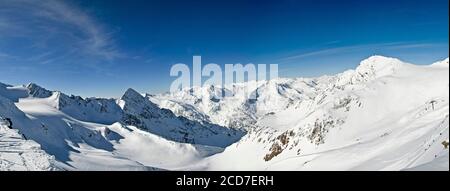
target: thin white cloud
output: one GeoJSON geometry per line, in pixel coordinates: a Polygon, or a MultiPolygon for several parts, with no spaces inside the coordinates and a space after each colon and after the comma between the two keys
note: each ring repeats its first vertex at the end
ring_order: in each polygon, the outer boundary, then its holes
{"type": "Polygon", "coordinates": [[[398,49],[396,50],[403,49],[424,48],[429,47],[442,46],[442,44],[428,43],[406,42],[397,42],[393,43],[381,43],[375,44],[357,45],[338,47],[325,49],[314,51],[303,53],[282,58],[275,62],[281,63],[286,62],[303,59],[304,58],[317,57],[338,54],[348,52],[365,50],[372,49],[398,49]]]}
{"type": "Polygon", "coordinates": [[[4,58],[8,58],[11,56],[8,54],[0,52],[0,59],[4,58]]]}
{"type": "Polygon", "coordinates": [[[6,60],[17,59],[16,56],[10,54],[0,51],[0,61],[4,60],[8,59],[6,60]]]}
{"type": "Polygon", "coordinates": [[[96,55],[98,55],[110,60],[120,56],[118,52],[115,48],[113,40],[110,34],[104,31],[89,15],[74,7],[70,7],[66,4],[61,1],[48,1],[43,5],[47,9],[46,12],[38,12],[48,18],[56,21],[60,21],[74,26],[85,33],[88,38],[83,42],[87,45],[88,51],[96,55]]]}
{"type": "Polygon", "coordinates": [[[54,42],[64,37],[65,42],[63,42],[66,49],[71,49],[80,54],[87,56],[94,56],[111,61],[122,56],[115,43],[111,32],[106,30],[101,23],[97,22],[93,17],[75,5],[71,4],[67,1],[57,0],[47,0],[43,1],[31,0],[2,0],[0,3],[0,18],[4,17],[0,21],[0,34],[8,36],[20,36],[32,39],[36,48],[45,48],[48,43],[56,44],[54,42]],[[15,22],[7,22],[11,20],[15,22]]]}

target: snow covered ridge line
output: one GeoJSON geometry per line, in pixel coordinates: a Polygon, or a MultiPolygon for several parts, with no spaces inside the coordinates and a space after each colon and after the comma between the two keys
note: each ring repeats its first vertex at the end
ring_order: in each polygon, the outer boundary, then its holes
{"type": "Polygon", "coordinates": [[[226,126],[236,126],[245,128],[248,132],[240,141],[226,148],[225,152],[209,157],[193,168],[215,170],[368,170],[397,170],[408,169],[432,161],[448,152],[444,142],[448,137],[448,117],[449,113],[448,86],[448,59],[431,65],[421,66],[405,63],[397,59],[378,56],[374,56],[365,60],[354,70],[350,70],[334,76],[325,76],[317,78],[275,79],[259,84],[257,89],[258,99],[252,102],[245,98],[238,89],[232,89],[246,84],[236,84],[226,87],[208,87],[198,88],[200,93],[193,93],[189,90],[148,97],[162,107],[170,109],[178,115],[184,115],[188,117],[205,116],[209,121],[226,126]],[[228,92],[234,98],[218,100],[212,99],[217,90],[228,92]],[[254,105],[259,106],[258,110],[254,109],[254,105]],[[383,164],[379,161],[390,161],[383,164]]]}
{"type": "MultiPolygon", "coordinates": [[[[427,169],[448,170],[448,130],[449,126],[449,74],[448,59],[428,66],[419,66],[405,63],[393,58],[374,56],[365,60],[355,69],[332,76],[325,76],[316,78],[274,79],[257,83],[251,93],[257,94],[257,99],[249,99],[245,95],[246,83],[217,86],[198,87],[160,95],[143,95],[129,88],[120,99],[88,98],[66,95],[57,91],[49,91],[35,84],[20,86],[0,85],[0,116],[4,119],[2,123],[8,148],[16,149],[23,145],[19,138],[31,140],[40,145],[40,149],[22,149],[20,153],[29,152],[38,153],[42,150],[49,155],[53,155],[58,168],[66,170],[155,170],[159,169],[174,170],[420,170],[427,169]],[[224,92],[231,96],[216,100],[215,95],[224,92]]],[[[32,156],[45,165],[45,157],[32,156]]],[[[14,156],[7,161],[22,161],[20,157],[14,156]]],[[[7,164],[4,170],[20,169],[7,164]]]]}
{"type": "Polygon", "coordinates": [[[223,86],[211,85],[204,87],[195,87],[159,95],[149,95],[147,96],[152,102],[157,103],[160,107],[172,110],[175,114],[183,116],[193,120],[199,118],[224,126],[251,129],[261,116],[269,116],[278,111],[291,107],[303,107],[304,104],[316,104],[309,101],[322,102],[327,93],[331,91],[349,89],[368,83],[382,77],[391,75],[405,67],[435,67],[439,65],[448,67],[448,58],[431,66],[418,66],[406,63],[394,58],[379,56],[373,56],[362,61],[358,67],[354,70],[349,70],[333,76],[324,76],[316,78],[306,78],[286,79],[280,78],[267,81],[255,81],[225,85],[223,86]],[[248,90],[257,99],[248,99],[248,90]]]}
{"type": "MultiPolygon", "coordinates": [[[[191,89],[193,87],[205,87],[210,85],[221,86],[224,84],[244,83],[254,81],[264,81],[278,78],[278,64],[271,64],[268,66],[265,64],[257,64],[257,65],[250,63],[245,65],[239,64],[225,64],[225,71],[223,71],[220,65],[212,63],[207,64],[202,67],[201,56],[193,56],[192,73],[192,85],[191,82],[191,70],[188,65],[181,63],[176,64],[171,67],[170,76],[177,77],[172,83],[170,87],[170,92],[177,92],[184,89],[190,89],[195,92],[198,89],[191,89]],[[203,82],[202,77],[208,77],[210,78],[203,82]],[[267,79],[267,72],[269,76],[267,79]],[[245,77],[247,74],[247,80],[245,77]],[[225,81],[223,84],[223,78],[225,81]]],[[[256,94],[249,93],[256,87],[251,87],[258,83],[247,83],[245,91],[245,97],[248,99],[257,99],[256,94]]],[[[224,92],[215,95],[215,99],[221,99],[225,96],[230,97],[224,92]]]]}
{"type": "Polygon", "coordinates": [[[212,146],[225,147],[237,141],[245,132],[232,128],[227,128],[204,121],[192,121],[182,116],[176,116],[170,110],[162,109],[139,93],[132,89],[128,89],[120,99],[90,98],[83,99],[81,96],[69,96],[58,91],[50,91],[33,83],[19,87],[3,87],[6,89],[0,91],[4,91],[12,101],[17,102],[22,98],[46,99],[52,107],[78,120],[110,125],[116,122],[120,122],[126,125],[131,125],[171,140],[184,143],[192,143],[212,146]]]}
{"type": "Polygon", "coordinates": [[[0,115],[12,121],[12,130],[19,132],[25,138],[37,142],[45,152],[55,157],[58,167],[65,170],[145,170],[176,169],[181,165],[187,164],[199,159],[222,151],[224,146],[236,142],[244,132],[204,122],[195,122],[174,115],[169,110],[161,109],[140,94],[131,89],[126,92],[122,98],[117,100],[113,99],[91,98],[84,99],[76,96],[68,96],[59,92],[48,91],[34,84],[24,86],[1,86],[0,91],[0,115]],[[43,96],[33,97],[29,92],[42,92],[38,95],[52,95],[49,97],[43,96]]]}

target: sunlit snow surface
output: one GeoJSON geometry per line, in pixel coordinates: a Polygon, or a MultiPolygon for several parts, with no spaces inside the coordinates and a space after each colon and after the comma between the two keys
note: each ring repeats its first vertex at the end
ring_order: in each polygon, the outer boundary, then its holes
{"type": "Polygon", "coordinates": [[[277,79],[250,84],[255,87],[250,93],[257,94],[258,100],[247,100],[244,91],[248,84],[236,84],[223,87],[211,86],[158,95],[142,95],[130,89],[119,99],[82,98],[49,91],[34,84],[16,87],[0,84],[0,118],[11,118],[13,129],[9,129],[3,119],[0,132],[0,170],[448,170],[448,150],[449,104],[449,68],[448,59],[428,66],[419,66],[380,56],[374,56],[365,60],[355,69],[335,75],[315,78],[277,79]],[[215,99],[222,92],[229,96],[222,99],[215,99]]]}
{"type": "Polygon", "coordinates": [[[10,129],[6,126],[2,124],[4,122],[0,121],[0,171],[11,170],[23,171],[30,170],[37,171],[58,170],[54,164],[54,158],[43,151],[37,143],[33,141],[24,140],[24,139],[15,129],[10,129]]]}

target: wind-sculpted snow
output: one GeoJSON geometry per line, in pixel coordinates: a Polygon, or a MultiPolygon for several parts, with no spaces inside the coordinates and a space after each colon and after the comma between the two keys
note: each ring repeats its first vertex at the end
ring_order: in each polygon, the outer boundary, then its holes
{"type": "Polygon", "coordinates": [[[127,90],[121,99],[88,98],[84,99],[78,96],[69,96],[60,92],[47,90],[35,84],[31,83],[26,87],[26,91],[30,94],[27,96],[22,96],[22,98],[27,98],[46,100],[47,105],[52,107],[75,119],[86,122],[90,122],[110,125],[116,122],[121,122],[127,125],[132,125],[168,139],[180,142],[199,144],[212,146],[225,147],[237,141],[244,133],[243,131],[216,125],[206,121],[193,121],[182,116],[176,116],[170,110],[162,109],[132,89],[127,90]]]}
{"type": "Polygon", "coordinates": [[[228,128],[206,122],[202,123],[190,120],[184,117],[173,114],[172,111],[165,109],[161,109],[156,105],[140,94],[130,88],[124,95],[119,102],[121,107],[125,113],[122,120],[125,124],[138,127],[138,128],[146,130],[154,134],[160,135],[168,139],[180,142],[214,146],[224,147],[238,140],[243,134],[243,132],[232,128],[228,128]]]}
{"type": "Polygon", "coordinates": [[[26,140],[16,129],[12,129],[11,123],[4,118],[0,116],[0,171],[8,170],[33,171],[38,171],[59,170],[54,164],[54,157],[49,155],[42,150],[39,145],[35,142],[30,140],[26,140]]]}
{"type": "MultiPolygon", "coordinates": [[[[23,153],[35,153],[18,155],[39,163],[31,165],[16,158],[0,165],[1,170],[49,170],[54,168],[71,170],[288,170],[448,170],[449,84],[449,68],[448,59],[429,65],[417,66],[392,58],[373,56],[361,62],[355,70],[349,70],[339,74],[314,78],[275,79],[271,80],[218,86],[197,87],[159,95],[143,95],[131,89],[127,90],[120,99],[83,98],[45,89],[35,84],[24,86],[13,86],[0,84],[0,114],[3,118],[4,137],[13,137],[21,142],[27,139],[35,142],[31,149],[22,149],[23,153]],[[46,164],[44,159],[54,157],[56,166],[46,164]],[[21,165],[13,166],[11,161],[18,161],[21,165]],[[248,94],[253,95],[255,99],[249,99],[248,94]]],[[[9,142],[4,146],[14,148],[18,144],[9,142]]],[[[0,151],[0,159],[6,153],[0,151]]]]}
{"type": "MultiPolygon", "coordinates": [[[[89,98],[85,99],[75,96],[68,96],[60,92],[52,92],[36,85],[14,87],[5,85],[0,98],[0,114],[13,123],[12,130],[17,131],[25,138],[36,141],[44,151],[55,158],[59,169],[76,170],[155,170],[180,168],[180,165],[187,164],[223,150],[223,147],[237,141],[242,136],[243,132],[216,125],[191,121],[183,117],[178,117],[168,110],[161,109],[133,90],[129,90],[120,100],[96,98],[89,98]],[[130,123],[127,118],[128,116],[143,122],[141,123],[130,123]],[[28,92],[40,92],[38,98],[28,92]],[[30,90],[26,87],[33,87],[34,90],[30,90]],[[128,125],[136,125],[137,128],[128,125]]],[[[20,170],[19,168],[8,166],[12,168],[1,170],[20,170]]]]}

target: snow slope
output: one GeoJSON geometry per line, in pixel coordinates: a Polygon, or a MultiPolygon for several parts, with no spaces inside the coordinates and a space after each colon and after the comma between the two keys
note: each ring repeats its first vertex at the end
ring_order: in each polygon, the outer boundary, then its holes
{"type": "Polygon", "coordinates": [[[449,167],[449,155],[448,151],[442,156],[440,156],[434,160],[432,160],[432,161],[415,167],[408,169],[405,170],[410,171],[448,171],[449,167]]]}
{"type": "Polygon", "coordinates": [[[3,170],[50,170],[54,169],[75,170],[448,170],[448,147],[449,107],[449,59],[425,66],[419,66],[403,62],[397,59],[380,56],[373,56],[362,61],[357,68],[336,75],[313,78],[278,79],[229,85],[200,87],[159,95],[143,95],[131,89],[127,90],[120,99],[83,98],[45,89],[35,84],[20,86],[0,85],[0,116],[12,120],[12,129],[5,127],[8,122],[3,122],[0,140],[5,140],[0,155],[3,170]],[[254,95],[257,99],[250,99],[247,95],[254,95]],[[29,166],[27,161],[38,162],[29,166]],[[21,165],[13,166],[11,160],[21,165]],[[16,149],[21,151],[11,155],[16,149]]]}
{"type": "Polygon", "coordinates": [[[71,170],[158,170],[151,165],[157,166],[160,168],[178,168],[178,166],[209,155],[222,150],[219,148],[184,144],[167,140],[161,137],[141,130],[131,126],[127,127],[119,123],[108,125],[84,122],[75,119],[52,107],[54,96],[46,99],[34,98],[20,100],[17,106],[26,112],[31,122],[40,133],[30,134],[25,134],[32,139],[37,140],[49,154],[54,155],[59,162],[59,166],[64,169],[71,170]]]}
{"type": "MultiPolygon", "coordinates": [[[[226,148],[224,152],[213,156],[186,169],[217,170],[401,170],[424,164],[434,160],[445,150],[441,142],[448,139],[449,93],[449,76],[448,59],[430,66],[418,66],[402,62],[397,59],[378,56],[373,56],[361,62],[358,68],[333,76],[314,79],[277,79],[259,86],[260,94],[267,98],[254,102],[258,112],[254,113],[256,123],[240,141],[226,148]],[[274,102],[282,103],[274,106],[268,105],[274,102]],[[264,102],[270,98],[278,101],[264,102]]],[[[178,101],[185,99],[172,97],[178,101]]]]}
{"type": "MultiPolygon", "coordinates": [[[[120,105],[114,105],[116,100],[97,99],[91,98],[86,100],[73,96],[69,97],[59,92],[51,92],[36,85],[15,87],[10,86],[2,92],[10,98],[0,97],[0,115],[9,118],[13,123],[11,131],[20,131],[26,137],[39,143],[44,151],[53,156],[56,160],[55,164],[61,169],[70,170],[155,170],[180,168],[180,165],[187,164],[223,150],[223,148],[203,145],[188,144],[166,139],[159,134],[148,133],[147,129],[142,129],[127,125],[122,119],[122,114],[128,112],[116,112],[120,105]],[[91,122],[89,117],[100,117],[91,122]],[[110,125],[107,120],[118,120],[110,125]],[[32,92],[39,92],[37,98],[32,92]],[[84,113],[93,113],[84,117],[84,113]],[[33,87],[30,91],[27,87],[33,87]],[[118,118],[112,118],[116,116],[120,114],[118,118]],[[20,94],[15,93],[20,90],[20,94]]],[[[215,140],[211,140],[211,144],[224,142],[224,138],[215,140]]],[[[167,124],[161,123],[162,127],[171,128],[167,124]]],[[[128,98],[124,99],[117,102],[128,102],[128,98]]],[[[158,114],[159,108],[152,108],[158,114]]],[[[164,118],[175,120],[180,118],[169,118],[164,118]]],[[[18,168],[9,168],[13,171],[18,168]]],[[[4,152],[10,152],[6,148],[4,152]]],[[[125,108],[133,107],[130,105],[125,108]]]]}
{"type": "Polygon", "coordinates": [[[225,147],[237,141],[245,132],[217,125],[207,122],[192,121],[182,116],[177,116],[169,110],[160,108],[155,104],[132,89],[128,89],[119,102],[119,104],[125,113],[122,121],[126,124],[138,127],[151,133],[159,135],[168,139],[180,142],[205,145],[212,146],[225,147]]]}
{"type": "Polygon", "coordinates": [[[7,121],[0,117],[0,171],[9,170],[17,170],[21,171],[28,170],[39,171],[58,170],[54,163],[54,157],[51,156],[44,152],[36,142],[28,140],[25,140],[23,136],[15,129],[10,129],[7,121]]]}

